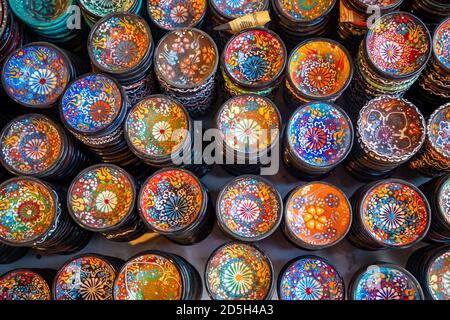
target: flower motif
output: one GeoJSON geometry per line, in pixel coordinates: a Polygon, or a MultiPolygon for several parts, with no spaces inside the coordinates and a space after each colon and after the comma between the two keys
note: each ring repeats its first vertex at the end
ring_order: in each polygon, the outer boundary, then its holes
{"type": "Polygon", "coordinates": [[[108,190],[101,192],[97,197],[96,202],[95,200],[96,207],[99,211],[105,213],[113,211],[116,206],[118,202],[117,195],[112,192],[108,190]]]}
{"type": "Polygon", "coordinates": [[[245,0],[226,0],[226,4],[230,7],[234,9],[240,8],[243,5],[244,1],[245,0]]]}
{"type": "Polygon", "coordinates": [[[243,296],[253,289],[255,284],[256,276],[252,273],[252,268],[242,261],[231,261],[224,270],[223,275],[223,279],[222,284],[226,291],[230,292],[231,295],[243,296]]]}
{"type": "Polygon", "coordinates": [[[301,130],[299,136],[299,140],[302,146],[306,149],[310,149],[314,153],[319,151],[323,149],[327,142],[327,134],[324,129],[323,125],[317,123],[315,127],[311,124],[306,127],[305,130],[301,130]]]}
{"type": "Polygon", "coordinates": [[[25,201],[19,206],[17,211],[19,219],[23,222],[27,223],[31,223],[36,221],[39,220],[41,211],[38,203],[37,203],[33,201],[25,201]]]}
{"type": "Polygon", "coordinates": [[[118,44],[116,49],[113,51],[115,60],[120,64],[127,66],[128,65],[132,64],[135,59],[137,58],[139,50],[138,49],[133,41],[123,40],[118,44]]]}
{"type": "Polygon", "coordinates": [[[379,300],[399,300],[400,298],[400,296],[397,291],[393,287],[389,286],[385,286],[376,291],[376,299],[379,300]]]}
{"type": "Polygon", "coordinates": [[[92,104],[91,108],[89,111],[89,113],[93,121],[98,122],[103,122],[107,120],[111,114],[111,106],[107,102],[102,100],[98,100],[92,104]]]}
{"type": "Polygon", "coordinates": [[[402,207],[395,203],[390,202],[386,204],[380,209],[380,221],[382,226],[386,226],[389,230],[395,229],[401,226],[406,222],[406,218],[404,213],[402,207]]]}
{"type": "Polygon", "coordinates": [[[261,79],[265,74],[267,69],[267,64],[265,60],[261,57],[259,56],[251,56],[246,59],[242,64],[242,70],[243,74],[248,80],[249,81],[257,81],[261,79]]]}
{"type": "Polygon", "coordinates": [[[336,71],[327,63],[318,63],[316,66],[312,66],[307,76],[307,82],[310,86],[310,90],[313,92],[317,91],[325,93],[329,91],[333,87],[336,76],[336,71]]]}
{"type": "Polygon", "coordinates": [[[174,21],[179,24],[180,24],[184,23],[187,19],[188,15],[188,12],[186,8],[180,5],[178,5],[173,8],[170,14],[170,16],[172,19],[174,21]]]}
{"type": "Polygon", "coordinates": [[[104,300],[106,296],[105,284],[103,279],[99,277],[90,277],[83,279],[83,280],[80,284],[79,290],[80,294],[84,300],[104,300]]]}
{"type": "Polygon", "coordinates": [[[398,61],[401,57],[402,51],[403,53],[403,48],[398,44],[392,41],[387,41],[380,44],[380,49],[379,47],[381,59],[382,58],[386,63],[392,64],[398,61]]]}
{"type": "Polygon", "coordinates": [[[239,218],[247,223],[250,223],[258,218],[260,214],[260,209],[257,203],[254,201],[250,199],[246,199],[240,202],[239,203],[237,209],[237,214],[239,218]]]}
{"type": "Polygon", "coordinates": [[[29,82],[30,89],[34,92],[38,94],[44,95],[48,94],[56,87],[57,81],[56,75],[50,70],[46,69],[39,69],[30,75],[29,82]]]}
{"type": "Polygon", "coordinates": [[[44,140],[37,137],[33,137],[33,138],[28,140],[23,147],[23,151],[25,152],[26,157],[32,160],[33,161],[38,161],[43,159],[47,154],[49,150],[47,145],[44,140]]]}
{"type": "Polygon", "coordinates": [[[237,123],[235,130],[235,135],[238,141],[239,141],[246,144],[255,144],[258,140],[260,136],[261,132],[261,128],[260,126],[255,120],[251,119],[244,119],[237,123]]]}
{"type": "Polygon", "coordinates": [[[162,141],[166,141],[170,138],[172,133],[172,129],[169,123],[165,121],[160,121],[153,125],[152,133],[155,139],[162,142],[162,141]]]}
{"type": "Polygon", "coordinates": [[[164,206],[163,212],[169,221],[173,221],[177,224],[180,220],[184,220],[189,211],[190,207],[187,202],[185,198],[177,195],[172,195],[174,196],[169,197],[166,202],[164,206]]]}
{"type": "Polygon", "coordinates": [[[325,228],[325,224],[327,220],[324,214],[323,216],[324,210],[324,208],[312,206],[307,209],[306,215],[305,213],[304,218],[305,223],[306,221],[306,226],[310,229],[319,231],[323,231],[325,228]]]}
{"type": "Polygon", "coordinates": [[[320,300],[323,296],[323,292],[324,292],[323,288],[321,284],[318,280],[313,277],[305,276],[299,280],[295,288],[296,297],[300,300],[320,300]]]}

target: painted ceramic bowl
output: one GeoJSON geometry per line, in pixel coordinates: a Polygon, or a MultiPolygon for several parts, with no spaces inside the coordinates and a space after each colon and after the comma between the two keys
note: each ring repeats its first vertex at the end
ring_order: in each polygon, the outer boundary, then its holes
{"type": "Polygon", "coordinates": [[[110,164],[98,164],[85,169],[77,175],[71,184],[68,192],[67,199],[68,208],[70,214],[77,224],[86,229],[96,232],[101,232],[117,228],[121,226],[133,212],[135,203],[136,193],[136,187],[133,178],[124,170],[117,166],[110,164]]]}
{"type": "Polygon", "coordinates": [[[204,278],[207,291],[212,300],[267,300],[271,298],[273,283],[273,267],[268,257],[259,249],[253,245],[236,242],[231,242],[216,249],[209,258],[206,266],[204,278]]]}
{"type": "Polygon", "coordinates": [[[305,23],[312,22],[327,15],[331,10],[335,4],[336,0],[314,0],[316,1],[302,0],[297,1],[295,0],[273,0],[275,5],[283,16],[287,19],[294,22],[303,22],[305,23]]]}
{"type": "Polygon", "coordinates": [[[56,0],[52,1],[50,0],[32,1],[14,0],[10,0],[9,3],[15,14],[24,22],[32,26],[40,28],[50,27],[62,23],[66,23],[65,19],[68,17],[68,13],[70,6],[74,4],[76,0],[56,0]]]}
{"type": "Polygon", "coordinates": [[[402,248],[410,246],[420,241],[425,235],[428,230],[430,223],[430,208],[427,200],[421,191],[411,184],[405,181],[396,179],[389,179],[374,183],[363,196],[358,206],[358,213],[365,232],[370,238],[378,244],[384,247],[389,247],[402,248]]]}
{"type": "Polygon", "coordinates": [[[353,142],[353,127],[349,118],[345,112],[337,106],[333,104],[325,102],[312,102],[300,107],[294,112],[289,121],[286,131],[287,145],[291,154],[297,162],[299,162],[304,166],[312,168],[330,168],[334,167],[342,161],[347,156],[351,149],[353,142]]]}
{"type": "Polygon", "coordinates": [[[448,161],[450,161],[450,102],[438,108],[438,109],[433,112],[428,121],[427,128],[427,139],[436,152],[448,161]]]}
{"type": "Polygon", "coordinates": [[[207,4],[207,0],[183,0],[169,1],[149,0],[145,0],[147,3],[147,11],[151,20],[159,27],[165,30],[172,30],[185,27],[192,27],[198,25],[202,20],[206,12],[207,4]]]}
{"type": "Polygon", "coordinates": [[[436,197],[437,201],[437,212],[440,216],[440,217],[449,227],[450,229],[450,175],[445,176],[447,177],[442,178],[441,182],[440,182],[436,197]]]}
{"type": "Polygon", "coordinates": [[[19,246],[24,246],[34,242],[44,236],[52,227],[59,210],[56,195],[52,189],[45,183],[37,179],[30,177],[18,177],[7,180],[0,185],[0,202],[2,206],[0,210],[0,237],[1,241],[7,244],[19,246]]]}
{"type": "Polygon", "coordinates": [[[180,89],[190,89],[198,87],[205,84],[210,78],[214,76],[217,69],[218,61],[218,50],[216,45],[211,37],[203,31],[193,28],[182,28],[170,32],[163,37],[160,41],[154,55],[155,71],[158,77],[165,83],[170,86],[180,89]]]}
{"type": "Polygon", "coordinates": [[[13,100],[22,105],[29,107],[51,107],[57,102],[71,78],[71,63],[63,51],[51,44],[42,42],[36,42],[20,48],[15,51],[6,59],[2,72],[2,81],[4,89],[13,100]]]}
{"type": "Polygon", "coordinates": [[[340,95],[347,87],[352,79],[353,67],[350,54],[343,46],[333,40],[323,39],[312,39],[301,43],[294,49],[290,56],[287,68],[287,78],[296,93],[310,100],[319,99],[327,100],[340,95]]]}
{"type": "Polygon", "coordinates": [[[246,15],[265,10],[268,6],[269,0],[239,0],[235,1],[223,0],[210,0],[209,2],[212,9],[220,15],[228,20],[232,20],[240,17],[246,15]]]}
{"type": "Polygon", "coordinates": [[[355,274],[349,292],[349,298],[352,300],[423,300],[423,295],[422,290],[416,279],[405,269],[395,265],[386,263],[379,263],[365,267],[355,274]]]}
{"type": "Polygon", "coordinates": [[[366,52],[370,62],[377,71],[383,75],[393,78],[404,78],[419,73],[425,66],[431,53],[431,37],[426,26],[417,17],[405,12],[394,12],[387,14],[376,20],[367,33],[365,43],[366,52]]]}
{"type": "Polygon", "coordinates": [[[430,260],[428,264],[425,277],[428,291],[431,295],[434,300],[450,300],[450,250],[448,247],[447,250],[441,251],[430,260]]]}
{"type": "Polygon", "coordinates": [[[64,264],[59,270],[53,282],[53,298],[56,300],[113,300],[113,288],[116,275],[116,269],[109,261],[97,255],[87,254],[73,258],[64,264]]]}
{"type": "Polygon", "coordinates": [[[357,127],[358,141],[365,152],[369,154],[373,159],[386,163],[401,163],[406,161],[412,157],[421,147],[425,139],[425,119],[416,106],[404,99],[388,96],[381,96],[370,101],[360,110],[357,127]]]}
{"type": "Polygon", "coordinates": [[[216,128],[220,130],[221,137],[225,146],[234,152],[241,155],[252,155],[265,152],[278,142],[281,129],[281,116],[278,109],[272,101],[266,97],[255,95],[243,95],[233,97],[223,104],[216,116],[216,128]]]}
{"type": "Polygon", "coordinates": [[[344,300],[345,296],[345,292],[344,281],[336,269],[324,259],[316,256],[304,256],[293,259],[284,266],[279,275],[278,282],[278,295],[281,300],[344,300]]]}
{"type": "Polygon", "coordinates": [[[131,9],[136,6],[136,4],[143,0],[116,0],[112,1],[96,0],[78,0],[79,5],[80,3],[81,8],[88,12],[92,16],[99,18],[115,13],[120,12],[127,12],[131,9]]]}
{"type": "Polygon", "coordinates": [[[268,29],[258,28],[244,30],[236,34],[229,40],[224,49],[222,56],[222,67],[226,75],[234,82],[244,87],[251,88],[260,88],[270,86],[279,80],[284,70],[287,58],[285,45],[278,35],[268,29]]]}
{"type": "Polygon", "coordinates": [[[265,238],[274,232],[281,222],[283,209],[281,196],[272,184],[268,181],[258,176],[252,176],[248,175],[238,177],[229,183],[221,192],[218,198],[216,207],[217,213],[217,217],[219,224],[224,231],[232,237],[242,241],[257,241],[265,238]]]}
{"type": "Polygon", "coordinates": [[[444,68],[450,72],[450,17],[442,22],[435,30],[433,38],[433,53],[435,58],[444,68]]]}
{"type": "Polygon", "coordinates": [[[347,233],[350,227],[352,219],[352,212],[350,204],[345,194],[338,188],[330,184],[322,182],[314,182],[295,188],[289,196],[285,205],[284,226],[285,232],[290,239],[299,246],[308,249],[320,249],[334,245],[343,239],[347,233]]]}
{"type": "Polygon", "coordinates": [[[34,271],[25,269],[15,269],[5,274],[0,277],[0,300],[51,300],[51,293],[49,285],[43,277],[34,271]]]}

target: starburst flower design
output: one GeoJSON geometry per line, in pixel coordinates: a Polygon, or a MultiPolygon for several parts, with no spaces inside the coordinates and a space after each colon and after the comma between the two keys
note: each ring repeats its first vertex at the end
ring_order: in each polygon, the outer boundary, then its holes
{"type": "Polygon", "coordinates": [[[112,192],[108,190],[102,192],[98,195],[95,203],[98,210],[104,213],[113,211],[116,206],[118,202],[117,195],[112,192]]]}
{"type": "Polygon", "coordinates": [[[387,41],[383,43],[382,42],[379,49],[381,58],[387,63],[392,64],[398,61],[401,57],[401,55],[403,51],[402,47],[398,44],[394,42],[390,41],[387,41]]]}
{"type": "Polygon", "coordinates": [[[156,123],[153,127],[152,133],[155,139],[162,142],[167,140],[170,139],[172,133],[172,129],[169,123],[165,121],[161,121],[156,123]]]}
{"type": "Polygon", "coordinates": [[[253,145],[257,142],[260,136],[261,132],[261,128],[260,126],[255,120],[251,119],[243,119],[243,120],[239,122],[236,126],[235,131],[235,135],[238,141],[242,143],[253,145]]]}
{"type": "Polygon", "coordinates": [[[240,202],[239,203],[237,209],[237,214],[240,219],[247,223],[250,223],[254,221],[259,217],[260,213],[260,209],[257,203],[254,201],[250,199],[246,199],[240,202]]]}
{"type": "Polygon", "coordinates": [[[315,278],[306,276],[306,277],[301,278],[298,282],[296,287],[295,290],[296,295],[299,300],[319,300],[322,298],[323,294],[323,288],[320,282],[316,279],[315,278]]]}
{"type": "Polygon", "coordinates": [[[252,269],[242,261],[233,261],[224,269],[223,278],[223,285],[226,290],[231,293],[231,295],[243,296],[249,292],[254,287],[254,283],[256,278],[252,271],[252,269]]]}
{"type": "Polygon", "coordinates": [[[385,226],[390,230],[398,228],[406,222],[406,218],[402,208],[398,204],[394,203],[387,203],[381,208],[380,213],[380,217],[381,225],[385,226]]]}
{"type": "Polygon", "coordinates": [[[56,75],[51,71],[47,69],[39,69],[32,74],[29,78],[29,83],[30,89],[34,92],[38,94],[45,95],[50,93],[56,87],[57,81],[56,75]]]}
{"type": "Polygon", "coordinates": [[[48,147],[45,142],[41,139],[36,137],[31,138],[33,139],[28,140],[24,146],[23,145],[23,150],[27,158],[31,159],[32,161],[36,161],[40,160],[44,158],[48,152],[48,147]]]}

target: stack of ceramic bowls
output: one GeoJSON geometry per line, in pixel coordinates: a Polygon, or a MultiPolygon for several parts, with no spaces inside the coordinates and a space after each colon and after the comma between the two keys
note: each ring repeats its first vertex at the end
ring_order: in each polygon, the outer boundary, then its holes
{"type": "Polygon", "coordinates": [[[107,75],[91,73],[92,74],[86,74],[77,79],[68,86],[62,97],[60,105],[60,115],[63,123],[70,132],[100,158],[103,162],[116,164],[127,168],[137,165],[142,162],[129,150],[123,134],[123,127],[127,113],[130,108],[127,97],[122,88],[114,79],[107,75]]]}
{"type": "Polygon", "coordinates": [[[52,300],[50,285],[52,277],[54,274],[54,270],[42,269],[14,269],[0,276],[0,300],[8,301],[23,300],[52,300]]]}
{"type": "Polygon", "coordinates": [[[45,254],[68,254],[82,249],[90,239],[90,233],[80,228],[70,219],[65,206],[65,200],[62,191],[40,180],[30,177],[18,177],[7,180],[0,185],[0,198],[3,205],[0,211],[0,242],[13,246],[22,247],[31,247],[45,254]]]}
{"type": "Polygon", "coordinates": [[[286,70],[285,91],[286,102],[290,106],[297,106],[303,103],[313,101],[334,101],[339,98],[351,82],[353,70],[352,58],[346,49],[341,45],[333,40],[316,38],[300,43],[291,53],[286,70]]]}
{"type": "Polygon", "coordinates": [[[346,235],[350,228],[352,217],[352,213],[351,206],[345,194],[338,188],[330,184],[322,182],[314,182],[295,188],[287,197],[285,204],[284,217],[282,225],[283,231],[288,240],[298,247],[308,250],[317,250],[332,246],[341,241],[346,235]]]}
{"type": "Polygon", "coordinates": [[[144,97],[155,91],[155,83],[152,65],[154,48],[153,39],[148,25],[143,18],[131,13],[114,13],[104,17],[95,24],[90,33],[88,43],[88,52],[94,71],[99,71],[110,75],[116,79],[123,87],[129,98],[131,104],[134,104],[144,97]]]}
{"type": "Polygon", "coordinates": [[[27,253],[28,249],[23,247],[14,247],[6,245],[7,244],[0,243],[0,264],[8,264],[20,259],[21,258],[27,253]]]}
{"type": "Polygon", "coordinates": [[[450,300],[450,295],[448,277],[450,273],[450,248],[449,244],[444,246],[429,246],[423,247],[415,251],[410,257],[407,263],[406,267],[417,279],[421,285],[424,292],[425,297],[430,300],[450,300]]]}
{"type": "Polygon", "coordinates": [[[210,109],[213,103],[216,84],[216,74],[219,57],[217,46],[211,37],[203,31],[193,28],[183,28],[167,33],[160,41],[156,49],[154,58],[156,76],[158,80],[161,92],[174,98],[180,102],[187,110],[191,116],[199,116],[207,113],[210,109]]]}
{"type": "Polygon", "coordinates": [[[450,8],[450,3],[446,0],[412,0],[404,2],[404,9],[416,15],[421,19],[429,26],[430,30],[432,30],[444,19],[449,16],[450,8]]]}
{"type": "Polygon", "coordinates": [[[420,187],[426,196],[430,204],[432,216],[430,230],[426,236],[426,240],[434,242],[450,242],[450,176],[448,173],[447,175],[437,178],[431,180],[420,187]]]}
{"type": "Polygon", "coordinates": [[[448,103],[435,110],[428,120],[426,131],[426,140],[422,148],[418,153],[411,161],[409,165],[411,168],[426,176],[438,176],[450,171],[450,143],[449,139],[450,117],[450,103],[448,103]]]}
{"type": "Polygon", "coordinates": [[[142,2],[148,0],[116,0],[112,1],[96,0],[76,0],[81,9],[82,14],[86,23],[89,27],[93,27],[97,21],[106,16],[113,13],[124,12],[128,12],[136,14],[139,14],[143,5],[142,6],[142,2]]]}
{"type": "Polygon", "coordinates": [[[120,259],[94,254],[85,254],[74,257],[65,263],[58,271],[53,281],[53,300],[113,300],[113,294],[114,282],[117,273],[123,263],[120,259]]]}
{"type": "Polygon", "coordinates": [[[425,115],[429,115],[436,108],[450,100],[450,20],[450,16],[440,24],[435,30],[433,38],[433,55],[426,68],[412,88],[408,93],[409,97],[416,103],[425,115]]]}
{"type": "Polygon", "coordinates": [[[207,190],[197,177],[188,171],[181,169],[171,168],[167,168],[158,171],[146,180],[141,189],[138,200],[138,206],[142,219],[149,229],[167,237],[170,240],[176,243],[184,245],[190,245],[201,241],[207,237],[213,228],[215,220],[211,202],[211,198],[207,190]]]}
{"type": "Polygon", "coordinates": [[[281,133],[282,123],[281,115],[273,102],[269,99],[265,97],[251,94],[247,94],[233,97],[223,104],[216,116],[215,121],[215,128],[219,130],[220,136],[218,143],[219,147],[223,154],[223,168],[233,175],[250,174],[260,174],[262,167],[270,167],[274,157],[276,162],[278,160],[279,138],[281,133]]]}
{"type": "Polygon", "coordinates": [[[88,160],[84,154],[78,149],[71,137],[66,134],[61,126],[46,116],[37,114],[25,114],[14,119],[4,127],[0,137],[0,161],[7,170],[16,175],[25,175],[55,180],[62,180],[74,176],[88,160]]]}
{"type": "Polygon", "coordinates": [[[152,250],[140,254],[130,259],[123,265],[116,278],[114,285],[114,300],[199,300],[202,294],[202,285],[200,276],[197,270],[188,262],[183,258],[175,254],[152,250]]]}
{"type": "Polygon", "coordinates": [[[47,108],[56,106],[64,90],[70,81],[75,78],[77,74],[83,72],[83,67],[75,57],[53,45],[49,43],[41,42],[36,42],[24,46],[11,53],[9,57],[5,60],[2,72],[2,82],[4,89],[12,100],[24,106],[34,108],[47,108]]]}
{"type": "Polygon", "coordinates": [[[216,210],[218,223],[222,231],[231,238],[243,241],[259,241],[271,235],[278,227],[281,221],[283,214],[283,206],[281,196],[274,186],[268,181],[259,176],[252,176],[248,175],[238,177],[232,181],[221,191],[217,200],[216,210]]]}
{"type": "Polygon", "coordinates": [[[368,29],[368,24],[371,25],[377,17],[375,14],[384,14],[398,10],[403,1],[404,0],[339,0],[339,7],[338,34],[340,38],[346,45],[348,49],[355,53],[368,29]]]}
{"type": "Polygon", "coordinates": [[[334,266],[324,259],[316,256],[300,256],[288,262],[281,270],[278,279],[278,296],[280,300],[302,300],[306,301],[317,300],[345,300],[345,289],[344,280],[334,266]]]}
{"type": "Polygon", "coordinates": [[[272,7],[275,19],[274,20],[278,33],[280,34],[288,47],[288,48],[292,48],[307,37],[314,35],[318,36],[323,35],[330,29],[331,11],[337,0],[299,1],[291,0],[272,0],[272,7]]]}
{"type": "Polygon", "coordinates": [[[221,246],[214,251],[209,258],[206,266],[204,275],[205,285],[207,292],[211,299],[216,300],[270,300],[273,294],[274,282],[274,272],[271,261],[265,253],[255,246],[240,242],[231,242],[221,246]],[[247,283],[252,285],[241,285],[247,283]]]}
{"type": "Polygon", "coordinates": [[[127,117],[125,124],[125,137],[130,148],[138,157],[151,166],[157,168],[177,165],[192,171],[198,176],[202,176],[207,173],[207,167],[202,164],[202,150],[196,150],[198,149],[194,142],[194,129],[192,121],[183,106],[178,102],[169,96],[159,95],[152,95],[142,100],[132,108],[127,117]]]}
{"type": "Polygon", "coordinates": [[[99,233],[109,240],[121,242],[126,242],[134,240],[138,238],[145,233],[145,227],[141,221],[135,207],[137,192],[136,182],[127,172],[119,167],[109,164],[99,164],[87,168],[80,172],[72,182],[68,191],[67,202],[69,213],[76,223],[82,228],[90,231],[99,233]]]}
{"type": "Polygon", "coordinates": [[[250,28],[242,31],[234,35],[227,43],[222,54],[221,61],[221,71],[223,78],[225,90],[231,96],[253,93],[274,98],[276,90],[282,81],[284,68],[285,68],[287,57],[287,50],[281,38],[275,32],[262,28],[250,28]]]}
{"type": "Polygon", "coordinates": [[[348,299],[353,300],[424,300],[423,292],[417,280],[405,269],[395,264],[379,262],[374,264],[365,266],[354,275],[349,286],[348,293],[348,299]]]}
{"type": "Polygon", "coordinates": [[[431,38],[428,30],[424,24],[414,16],[405,12],[394,12],[386,14],[377,20],[368,31],[364,40],[361,44],[356,61],[354,79],[346,92],[347,102],[352,111],[356,114],[366,102],[377,96],[386,95],[393,95],[401,97],[419,77],[421,72],[426,65],[431,53],[431,38]]]}
{"type": "Polygon", "coordinates": [[[147,4],[147,12],[151,22],[157,31],[157,35],[160,36],[169,31],[182,28],[201,27],[207,10],[207,0],[179,0],[169,1],[149,0],[145,0],[147,4]]]}
{"type": "Polygon", "coordinates": [[[208,33],[212,35],[220,50],[222,49],[233,33],[231,30],[223,31],[219,31],[213,30],[214,27],[228,23],[233,20],[246,15],[250,15],[262,11],[267,10],[269,6],[269,0],[249,0],[239,1],[215,0],[208,0],[211,13],[210,17],[208,33]]]}
{"type": "Polygon", "coordinates": [[[0,0],[0,69],[3,65],[3,62],[9,54],[17,48],[22,46],[25,40],[24,29],[20,27],[10,10],[7,0],[0,0]]]}
{"type": "Polygon", "coordinates": [[[287,168],[291,174],[302,179],[314,179],[323,176],[327,174],[346,158],[350,151],[353,143],[353,126],[348,116],[342,109],[335,105],[328,102],[311,102],[300,107],[294,112],[289,121],[285,132],[283,152],[283,160],[287,168]]]}
{"type": "Polygon", "coordinates": [[[376,250],[386,248],[405,248],[413,245],[419,242],[425,235],[429,228],[431,216],[430,207],[426,198],[421,191],[411,184],[405,181],[397,179],[388,179],[368,184],[357,191],[351,198],[354,219],[349,234],[347,238],[356,246],[365,250],[376,250]]]}
{"type": "Polygon", "coordinates": [[[363,181],[386,177],[392,174],[396,168],[410,159],[419,151],[425,140],[426,124],[424,118],[418,109],[411,103],[407,100],[390,96],[381,96],[370,101],[360,111],[357,123],[355,144],[346,164],[346,169],[357,178],[363,181]]]}

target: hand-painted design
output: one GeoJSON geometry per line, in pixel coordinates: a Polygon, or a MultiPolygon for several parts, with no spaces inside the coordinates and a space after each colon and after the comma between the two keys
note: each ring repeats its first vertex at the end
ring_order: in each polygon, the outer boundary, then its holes
{"type": "Polygon", "coordinates": [[[262,300],[266,299],[270,292],[272,284],[272,269],[271,264],[267,257],[259,250],[255,247],[247,244],[234,242],[225,245],[217,249],[210,258],[206,267],[205,278],[206,276],[206,285],[211,298],[218,300],[262,300]]]}
{"type": "Polygon", "coordinates": [[[444,181],[443,181],[440,187],[438,195],[438,199],[439,209],[444,218],[450,226],[450,177],[449,177],[444,181]]]}
{"type": "Polygon", "coordinates": [[[299,45],[291,55],[288,65],[288,76],[294,87],[303,94],[309,97],[318,98],[328,97],[338,94],[344,90],[350,82],[352,74],[352,67],[351,58],[348,52],[339,44],[330,40],[311,40],[299,45]]]}
{"type": "Polygon", "coordinates": [[[448,250],[433,259],[428,268],[427,273],[427,280],[428,288],[431,293],[432,297],[436,300],[450,300],[450,250],[448,250]]]}
{"type": "Polygon", "coordinates": [[[158,26],[166,30],[173,30],[179,28],[195,26],[201,21],[206,11],[207,4],[207,0],[179,0],[169,1],[149,0],[145,0],[147,3],[148,12],[151,19],[158,26]]]}
{"type": "Polygon", "coordinates": [[[284,14],[293,20],[302,22],[306,22],[315,20],[324,16],[331,10],[334,5],[336,0],[277,0],[281,10],[283,14],[284,14]]]}
{"type": "Polygon", "coordinates": [[[132,108],[126,120],[125,135],[133,148],[146,156],[155,157],[168,157],[181,146],[186,140],[188,136],[189,124],[187,113],[179,103],[170,97],[161,95],[150,96],[142,100],[132,108]]]}
{"type": "Polygon", "coordinates": [[[310,103],[296,110],[289,122],[287,132],[290,145],[295,155],[302,161],[309,165],[321,167],[333,166],[343,160],[349,152],[353,142],[353,128],[349,118],[342,110],[331,104],[324,102],[318,102],[316,103],[310,103]]]}
{"type": "Polygon", "coordinates": [[[212,7],[222,15],[230,19],[238,18],[239,17],[261,11],[267,6],[267,1],[263,0],[213,0],[210,2],[212,7]]]}
{"type": "Polygon", "coordinates": [[[328,246],[336,243],[344,237],[350,227],[352,214],[350,205],[348,200],[344,193],[336,187],[327,183],[316,182],[304,185],[296,189],[289,198],[286,205],[285,222],[291,233],[301,241],[310,246],[328,246]]]}
{"type": "Polygon", "coordinates": [[[279,286],[279,297],[283,300],[343,300],[345,291],[343,280],[337,271],[332,266],[322,259],[315,257],[304,257],[292,262],[281,275],[279,286]]]}
{"type": "Polygon", "coordinates": [[[57,48],[49,44],[39,43],[35,43],[23,47],[14,52],[6,61],[3,69],[2,78],[5,89],[12,99],[26,106],[39,107],[51,105],[57,101],[65,88],[70,78],[70,74],[68,62],[61,51],[57,48]]]}
{"type": "Polygon", "coordinates": [[[277,35],[267,29],[251,29],[240,32],[229,41],[224,50],[224,55],[223,68],[228,74],[230,78],[244,86],[262,86],[267,85],[278,78],[283,71],[286,61],[286,49],[283,43],[277,35]]]}
{"type": "Polygon", "coordinates": [[[120,112],[123,103],[121,91],[115,82],[110,78],[101,74],[89,74],[79,78],[68,87],[61,100],[61,111],[64,119],[71,129],[84,133],[94,133],[105,129],[111,125],[120,112]]]}
{"type": "Polygon", "coordinates": [[[116,274],[114,269],[109,262],[99,257],[90,255],[84,255],[75,258],[66,263],[59,271],[54,282],[54,296],[55,300],[113,300],[113,287],[116,274]]]}
{"type": "Polygon", "coordinates": [[[65,17],[67,13],[70,6],[76,2],[73,0],[34,0],[32,1],[8,1],[14,12],[24,21],[28,24],[40,26],[41,27],[48,26],[50,22],[53,26],[61,19],[65,17]]]}
{"type": "Polygon", "coordinates": [[[114,1],[108,0],[79,0],[81,6],[89,12],[89,13],[98,17],[103,17],[109,14],[120,12],[127,12],[134,6],[136,2],[142,0],[112,0],[114,1]]]}
{"type": "Polygon", "coordinates": [[[133,183],[125,172],[120,167],[104,164],[90,167],[81,172],[74,180],[69,190],[68,205],[71,213],[77,222],[90,229],[98,231],[118,225],[124,220],[133,208],[134,204],[135,191],[133,183]]]}
{"type": "Polygon", "coordinates": [[[434,54],[437,59],[445,68],[450,69],[450,17],[449,17],[441,23],[437,28],[434,34],[433,41],[433,46],[434,54]]]}
{"type": "Polygon", "coordinates": [[[166,232],[172,232],[182,230],[188,228],[198,217],[203,207],[205,201],[202,187],[196,177],[184,170],[174,169],[168,169],[156,173],[148,180],[142,188],[139,199],[139,209],[142,216],[149,225],[157,231],[166,232]]]}
{"type": "Polygon", "coordinates": [[[411,244],[423,237],[428,228],[430,217],[429,207],[427,201],[424,197],[415,187],[405,184],[399,180],[387,180],[376,184],[365,195],[360,207],[360,212],[362,220],[367,232],[377,241],[389,246],[396,247],[406,246],[411,244]]]}
{"type": "Polygon", "coordinates": [[[23,243],[35,240],[44,235],[52,225],[56,212],[56,204],[53,192],[48,186],[36,179],[24,177],[9,179],[0,185],[0,238],[6,242],[15,243],[23,243]]]}
{"type": "Polygon", "coordinates": [[[426,126],[424,118],[418,109],[412,104],[404,99],[388,96],[383,96],[369,101],[360,112],[358,122],[358,135],[365,150],[367,150],[382,161],[391,162],[398,162],[405,161],[413,156],[421,147],[425,139],[425,134],[426,126]]]}
{"type": "Polygon", "coordinates": [[[22,269],[14,270],[4,275],[0,278],[0,300],[51,300],[51,293],[50,288],[46,281],[38,274],[30,270],[22,269]]]}
{"type": "Polygon", "coordinates": [[[267,236],[273,232],[280,222],[282,213],[282,201],[277,191],[274,186],[262,179],[255,176],[245,176],[237,178],[227,185],[220,195],[217,206],[218,214],[218,218],[222,226],[228,231],[240,238],[251,240],[267,236]]]}
{"type": "Polygon", "coordinates": [[[181,87],[192,88],[203,84],[215,74],[218,62],[218,50],[212,38],[204,32],[200,30],[192,28],[184,28],[175,30],[169,33],[161,40],[155,53],[155,72],[166,82],[176,87],[181,87]]]}
{"type": "Polygon", "coordinates": [[[397,267],[393,265],[371,265],[360,274],[354,286],[353,298],[356,300],[421,300],[422,298],[421,290],[413,276],[397,267]]]}
{"type": "Polygon", "coordinates": [[[155,254],[145,254],[134,258],[127,262],[122,268],[116,278],[114,286],[114,298],[117,300],[179,300],[182,298],[183,286],[182,277],[180,271],[173,261],[163,256],[155,254]]]}
{"type": "Polygon", "coordinates": [[[428,132],[428,139],[431,143],[432,147],[440,154],[446,158],[450,160],[450,103],[441,107],[432,114],[428,123],[427,134],[428,132]]]}
{"type": "Polygon", "coordinates": [[[146,22],[140,17],[133,14],[125,13],[117,13],[106,17],[99,21],[92,30],[90,35],[88,51],[91,59],[96,67],[103,71],[114,73],[122,73],[133,69],[139,65],[145,57],[148,50],[151,45],[152,40],[149,28],[146,22]]]}
{"type": "Polygon", "coordinates": [[[14,171],[21,174],[30,175],[42,173],[51,169],[59,161],[63,147],[63,138],[61,130],[52,120],[42,115],[34,114],[29,114],[17,118],[6,127],[1,137],[1,154],[2,160],[6,166],[10,167],[14,171]]]}
{"type": "Polygon", "coordinates": [[[394,77],[401,77],[410,75],[422,69],[427,62],[431,51],[430,35],[425,25],[419,20],[411,14],[404,12],[396,12],[387,14],[376,20],[372,27],[368,30],[367,37],[365,42],[368,56],[375,68],[388,75],[394,77]]]}
{"type": "Polygon", "coordinates": [[[264,151],[275,143],[279,137],[281,129],[281,118],[275,105],[267,98],[261,96],[249,95],[240,95],[232,98],[225,103],[219,112],[217,119],[217,126],[226,145],[237,152],[248,153],[254,153],[264,151]]]}

